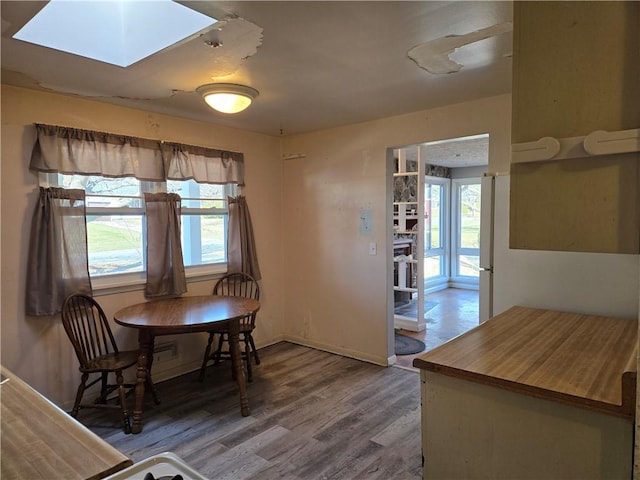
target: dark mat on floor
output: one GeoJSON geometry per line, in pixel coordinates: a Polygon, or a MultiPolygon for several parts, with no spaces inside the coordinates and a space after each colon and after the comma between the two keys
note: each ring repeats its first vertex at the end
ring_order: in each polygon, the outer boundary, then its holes
{"type": "Polygon", "coordinates": [[[410,355],[420,353],[426,349],[424,342],[412,337],[405,335],[395,333],[395,355],[410,355]]]}

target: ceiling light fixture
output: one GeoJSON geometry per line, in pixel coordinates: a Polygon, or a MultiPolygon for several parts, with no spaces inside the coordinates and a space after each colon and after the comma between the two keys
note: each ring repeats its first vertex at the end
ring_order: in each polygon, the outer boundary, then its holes
{"type": "Polygon", "coordinates": [[[211,108],[223,113],[237,113],[242,111],[248,107],[254,99],[258,96],[259,92],[251,87],[236,84],[217,83],[213,84],[209,84],[198,87],[197,91],[211,108]]]}

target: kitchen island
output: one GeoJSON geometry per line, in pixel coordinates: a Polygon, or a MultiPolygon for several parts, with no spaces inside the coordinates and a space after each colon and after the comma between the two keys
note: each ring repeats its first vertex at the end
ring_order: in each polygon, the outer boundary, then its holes
{"type": "Polygon", "coordinates": [[[17,480],[58,479],[71,480],[100,479],[133,464],[130,459],[93,433],[29,386],[18,377],[3,367],[0,391],[1,415],[1,470],[0,477],[4,480],[17,480]]]}
{"type": "Polygon", "coordinates": [[[477,478],[511,479],[570,478],[631,478],[632,467],[637,359],[637,320],[537,309],[518,306],[494,317],[470,331],[415,359],[413,365],[421,370],[424,478],[472,479],[477,478]]]}

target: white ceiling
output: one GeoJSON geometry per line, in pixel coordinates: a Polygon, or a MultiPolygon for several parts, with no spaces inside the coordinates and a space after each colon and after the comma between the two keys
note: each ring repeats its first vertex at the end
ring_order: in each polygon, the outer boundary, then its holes
{"type": "Polygon", "coordinates": [[[129,67],[123,68],[26,43],[11,38],[46,2],[5,0],[0,3],[2,22],[1,57],[3,83],[90,97],[96,100],[274,135],[301,133],[397,115],[509,92],[511,88],[512,3],[504,1],[400,1],[396,2],[296,1],[185,1],[180,3],[221,21],[213,28],[129,67]],[[235,115],[219,114],[206,106],[195,90],[199,85],[217,82],[246,84],[261,92],[250,109],[235,115]],[[209,45],[222,43],[217,49],[209,45]]]}
{"type": "Polygon", "coordinates": [[[406,157],[411,160],[417,160],[419,155],[425,162],[425,164],[443,166],[449,168],[458,168],[484,166],[488,166],[489,152],[489,135],[476,135],[476,136],[447,139],[435,142],[431,142],[404,147],[406,157]]]}

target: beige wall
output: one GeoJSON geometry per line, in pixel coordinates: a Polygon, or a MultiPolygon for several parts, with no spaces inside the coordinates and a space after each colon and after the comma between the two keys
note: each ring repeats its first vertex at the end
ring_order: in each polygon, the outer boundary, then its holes
{"type": "Polygon", "coordinates": [[[285,271],[285,337],[298,342],[383,364],[393,354],[391,316],[391,216],[387,194],[390,183],[387,170],[387,148],[489,132],[489,171],[508,172],[510,145],[510,95],[504,95],[466,103],[339,128],[283,138],[284,154],[305,154],[306,158],[284,161],[284,253],[287,264],[285,271]],[[360,210],[370,210],[372,214],[372,232],[370,236],[360,236],[360,210]],[[370,242],[377,243],[377,256],[369,255],[370,242]]]}
{"type": "MultiPolygon", "coordinates": [[[[32,209],[36,199],[37,177],[28,167],[34,136],[33,122],[53,124],[198,145],[244,152],[246,165],[246,187],[244,191],[251,210],[262,274],[262,307],[259,317],[260,327],[256,333],[257,344],[263,344],[280,340],[283,327],[282,279],[281,176],[279,138],[99,103],[74,97],[39,92],[2,85],[2,139],[1,192],[2,242],[1,311],[2,363],[55,402],[66,403],[73,398],[78,379],[77,364],[58,317],[24,317],[25,267],[32,209]]],[[[179,361],[153,367],[158,379],[193,368],[198,364],[204,349],[204,334],[178,336],[179,361]]],[[[96,296],[110,318],[119,307],[144,300],[142,290],[127,293],[96,296]]],[[[118,342],[125,347],[137,347],[135,332],[115,326],[118,342]]],[[[188,294],[209,294],[214,280],[188,284],[188,294]]]]}

